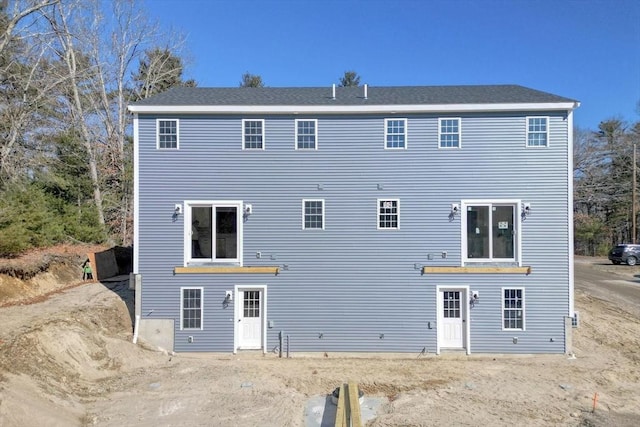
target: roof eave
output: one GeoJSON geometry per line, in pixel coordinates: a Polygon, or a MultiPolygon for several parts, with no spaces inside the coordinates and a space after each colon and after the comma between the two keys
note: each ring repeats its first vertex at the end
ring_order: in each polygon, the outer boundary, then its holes
{"type": "Polygon", "coordinates": [[[213,113],[218,114],[327,114],[344,113],[359,114],[382,113],[435,113],[458,112],[489,112],[512,111],[563,111],[572,110],[579,107],[580,102],[555,102],[553,103],[526,103],[464,104],[418,104],[396,105],[387,104],[381,105],[251,105],[183,105],[179,106],[157,105],[131,105],[127,108],[133,113],[188,114],[213,113]]]}

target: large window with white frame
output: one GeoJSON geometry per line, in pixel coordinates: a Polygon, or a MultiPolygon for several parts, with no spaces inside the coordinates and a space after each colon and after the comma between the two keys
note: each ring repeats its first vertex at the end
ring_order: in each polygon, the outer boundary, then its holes
{"type": "Polygon", "coordinates": [[[302,204],[302,228],[305,230],[323,230],[325,222],[324,220],[325,212],[323,199],[303,199],[302,204]]]}
{"type": "Polygon", "coordinates": [[[460,148],[461,140],[461,118],[440,118],[438,122],[438,132],[439,148],[460,148]]]}
{"type": "Polygon", "coordinates": [[[400,212],[399,199],[378,199],[378,215],[377,228],[384,230],[394,230],[400,228],[400,212]]]}
{"type": "Polygon", "coordinates": [[[156,145],[157,149],[179,149],[179,123],[177,119],[157,119],[156,123],[157,131],[157,138],[156,145]]]}
{"type": "Polygon", "coordinates": [[[295,150],[313,150],[317,149],[317,119],[295,119],[295,137],[296,141],[295,150]]]}
{"type": "Polygon", "coordinates": [[[187,201],[186,205],[185,226],[185,262],[194,264],[203,263],[222,263],[241,264],[242,244],[242,230],[243,218],[242,201],[187,201]]]}
{"type": "Polygon", "coordinates": [[[181,290],[180,330],[191,329],[203,329],[203,287],[182,287],[181,290]]]}
{"type": "Polygon", "coordinates": [[[548,144],[548,117],[527,117],[527,147],[546,147],[548,144]]]}
{"type": "Polygon", "coordinates": [[[264,119],[242,119],[243,150],[264,150],[265,146],[265,123],[264,119]]]}
{"type": "Polygon", "coordinates": [[[525,330],[525,296],[523,288],[502,288],[502,328],[505,330],[525,330]]]}
{"type": "Polygon", "coordinates": [[[463,221],[465,241],[463,241],[463,247],[466,251],[465,258],[466,262],[517,262],[517,253],[519,246],[517,230],[519,226],[519,218],[516,214],[519,203],[515,201],[469,201],[463,203],[463,221]]]}
{"type": "Polygon", "coordinates": [[[407,119],[385,119],[385,149],[407,149],[407,119]]]}

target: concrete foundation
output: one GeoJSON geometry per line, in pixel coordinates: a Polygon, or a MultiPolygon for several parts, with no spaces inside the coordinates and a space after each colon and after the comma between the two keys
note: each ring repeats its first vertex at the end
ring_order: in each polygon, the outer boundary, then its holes
{"type": "Polygon", "coordinates": [[[160,349],[168,351],[172,351],[174,347],[174,319],[140,319],[138,334],[138,338],[160,349]]]}

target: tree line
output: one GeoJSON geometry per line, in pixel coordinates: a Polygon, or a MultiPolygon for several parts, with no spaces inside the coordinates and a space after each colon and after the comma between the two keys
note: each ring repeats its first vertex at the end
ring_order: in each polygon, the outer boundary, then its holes
{"type": "Polygon", "coordinates": [[[131,243],[133,198],[132,193],[132,159],[131,118],[126,105],[177,85],[194,86],[195,82],[183,79],[183,62],[179,55],[184,44],[178,34],[163,31],[158,25],[151,22],[134,0],[115,0],[108,2],[97,0],[1,0],[0,9],[0,255],[11,255],[32,247],[48,245],[64,241],[131,243]]]}
{"type": "MultiPolygon", "coordinates": [[[[0,0],[0,256],[11,256],[32,248],[67,242],[132,244],[133,209],[132,118],[126,106],[176,86],[196,86],[196,82],[184,78],[184,41],[180,34],[166,30],[150,20],[136,0],[0,0]]],[[[595,130],[576,129],[574,133],[574,197],[576,254],[602,254],[614,243],[632,241],[632,201],[633,145],[640,140],[640,123],[629,124],[619,119],[607,119],[595,130]]],[[[245,72],[238,84],[242,87],[265,87],[262,76],[245,72]]],[[[356,71],[348,70],[339,79],[339,87],[359,86],[361,78],[356,71]]]]}
{"type": "Polygon", "coordinates": [[[583,255],[605,255],[608,249],[618,243],[629,243],[638,242],[638,231],[634,229],[634,212],[638,220],[638,196],[634,197],[633,191],[634,183],[638,183],[638,177],[634,175],[634,162],[637,166],[637,160],[634,156],[634,147],[640,145],[640,122],[629,123],[617,118],[611,118],[601,122],[596,130],[575,129],[573,157],[574,161],[574,213],[575,253],[583,255]]]}

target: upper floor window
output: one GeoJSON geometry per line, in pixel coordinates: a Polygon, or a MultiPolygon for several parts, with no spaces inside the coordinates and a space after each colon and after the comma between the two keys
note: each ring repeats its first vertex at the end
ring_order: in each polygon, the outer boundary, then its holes
{"type": "Polygon", "coordinates": [[[203,288],[191,288],[183,287],[181,290],[181,305],[180,328],[181,330],[186,329],[202,329],[202,323],[203,307],[202,298],[203,288]]]}
{"type": "Polygon", "coordinates": [[[518,236],[516,232],[519,218],[516,214],[518,202],[486,202],[466,202],[462,220],[466,227],[465,233],[466,239],[463,246],[466,250],[465,262],[517,262],[516,256],[518,245],[518,236]]]}
{"type": "Polygon", "coordinates": [[[249,119],[242,119],[243,131],[243,149],[249,150],[252,149],[257,149],[264,150],[265,135],[264,128],[264,120],[262,119],[257,120],[249,119]]]}
{"type": "Polygon", "coordinates": [[[313,119],[298,119],[295,120],[296,140],[296,150],[311,149],[317,149],[317,120],[313,119]]]}
{"type": "Polygon", "coordinates": [[[378,199],[378,229],[399,229],[399,199],[378,199]]]}
{"type": "Polygon", "coordinates": [[[524,314],[525,310],[524,301],[524,289],[520,288],[502,288],[503,296],[502,313],[503,325],[503,329],[518,330],[524,330],[525,328],[524,314]]]}
{"type": "Polygon", "coordinates": [[[438,133],[439,145],[440,148],[459,148],[460,146],[461,134],[460,130],[461,124],[460,126],[461,118],[440,118],[439,121],[438,133]]]}
{"type": "Polygon", "coordinates": [[[324,199],[304,199],[302,205],[303,212],[302,225],[303,229],[315,229],[324,230],[324,199]]]}
{"type": "Polygon", "coordinates": [[[407,133],[407,119],[385,119],[385,149],[406,149],[407,133]]]}
{"type": "Polygon", "coordinates": [[[243,221],[242,208],[242,202],[214,202],[185,202],[186,209],[185,222],[185,263],[227,262],[234,264],[241,264],[242,228],[243,221]]]}
{"type": "Polygon", "coordinates": [[[157,119],[157,149],[179,149],[179,127],[177,119],[157,119]]]}
{"type": "Polygon", "coordinates": [[[527,117],[527,147],[546,147],[548,144],[548,117],[527,117]]]}

